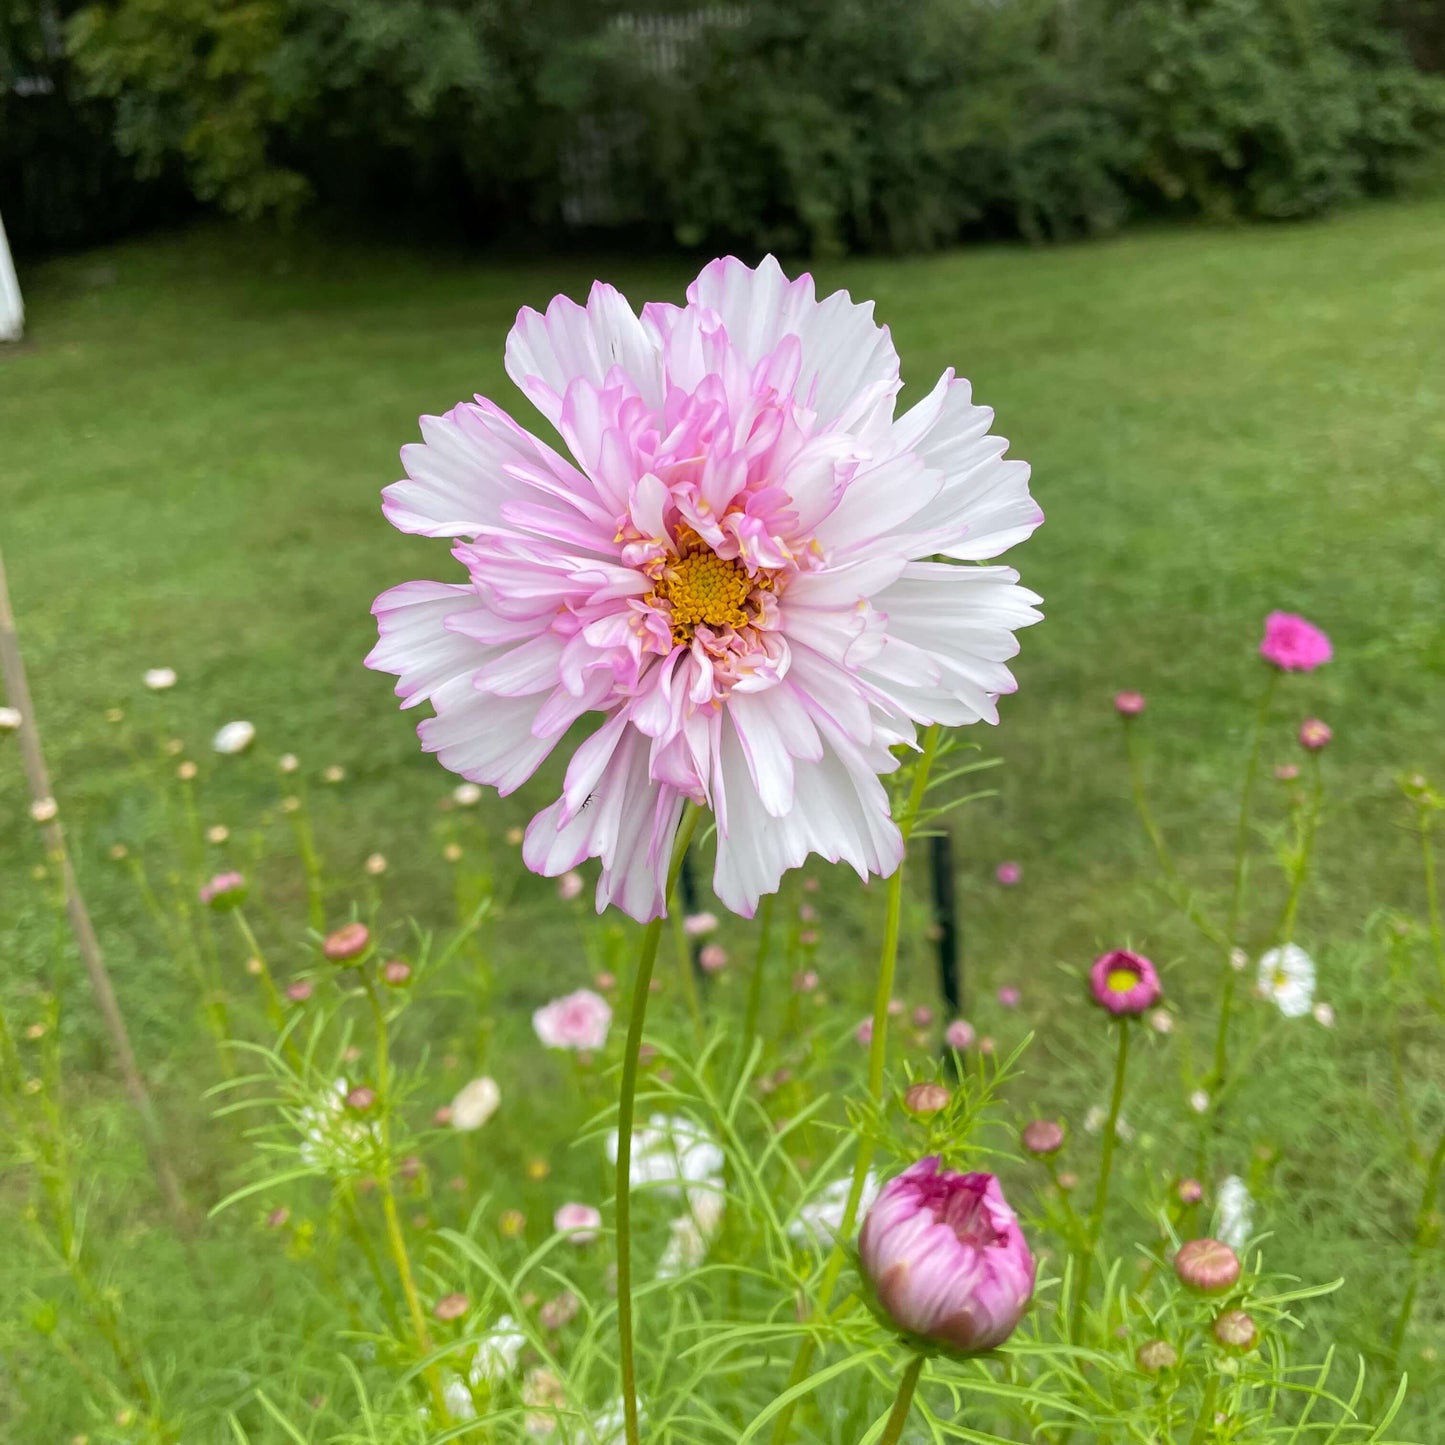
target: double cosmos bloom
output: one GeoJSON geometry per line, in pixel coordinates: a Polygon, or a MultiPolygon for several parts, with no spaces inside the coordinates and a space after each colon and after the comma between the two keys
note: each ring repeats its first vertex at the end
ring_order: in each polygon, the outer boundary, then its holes
{"type": "Polygon", "coordinates": [[[710,263],[688,290],[686,306],[650,302],[638,317],[613,287],[595,284],[585,307],[558,296],[543,314],[524,308],[506,344],[507,373],[566,442],[570,460],[482,398],[421,422],[424,441],[402,449],[407,478],[385,490],[384,514],[402,531],[452,539],[465,581],[404,583],[375,602],[380,639],[367,663],[397,676],[402,705],[432,704],[419,736],[448,769],[507,794],[523,784],[583,717],[591,731],[571,755],[561,796],[532,820],[523,845],[527,866],[551,877],[599,857],[598,897],[643,921],[663,913],[666,865],[685,801],[710,807],[717,821],[716,895],[743,916],[810,852],[880,875],[896,868],[904,847],[879,778],[898,766],[892,747],[915,744],[917,725],[996,721],[996,697],[1013,689],[1014,632],[1040,617],[1011,568],[979,565],[1027,537],[1043,519],[1028,490],[1029,472],[990,431],[992,415],[950,371],[914,408],[896,416],[900,364],[887,331],[844,292],[817,300],[810,276],[789,281],[771,257],[754,270],[731,258],[710,263]]]}

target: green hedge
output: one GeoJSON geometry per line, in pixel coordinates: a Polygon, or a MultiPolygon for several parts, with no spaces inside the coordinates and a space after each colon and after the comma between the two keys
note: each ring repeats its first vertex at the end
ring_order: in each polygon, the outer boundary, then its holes
{"type": "Polygon", "coordinates": [[[1131,216],[1170,213],[1282,218],[1314,214],[1359,196],[1393,189],[1439,154],[1445,132],[1445,81],[1412,65],[1403,35],[1378,0],[763,0],[686,6],[570,0],[105,0],[85,7],[69,24],[69,48],[92,93],[113,110],[115,139],[148,175],[178,164],[198,197],[241,215],[287,212],[315,197],[358,213],[413,209],[482,231],[625,227],[697,247],[920,250],[979,233],[1047,238],[1108,230],[1131,216]]]}

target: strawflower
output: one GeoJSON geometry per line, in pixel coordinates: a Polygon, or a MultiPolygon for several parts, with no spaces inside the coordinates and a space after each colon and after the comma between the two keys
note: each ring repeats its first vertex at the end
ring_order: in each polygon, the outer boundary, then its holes
{"type": "Polygon", "coordinates": [[[605,1044],[611,1024],[612,1010],[606,1000],[591,990],[582,989],[552,1001],[533,1013],[533,1026],[538,1038],[546,1047],[583,1051],[600,1049],[605,1044]]]}
{"type": "Polygon", "coordinates": [[[1032,1296],[1036,1266],[1021,1229],[994,1176],[980,1173],[964,1174],[940,1169],[937,1157],[929,1157],[917,1163],[886,1185],[866,1217],[859,1238],[859,1262],[884,1314],[907,1335],[952,1352],[971,1354],[994,1349],[1012,1334],[1032,1296]]]}
{"type": "Polygon", "coordinates": [[[577,1202],[568,1202],[560,1206],[555,1213],[553,1223],[557,1232],[567,1236],[570,1243],[580,1247],[593,1243],[598,1239],[603,1217],[595,1207],[577,1202]]]}
{"type": "Polygon", "coordinates": [[[1302,722],[1298,735],[1301,746],[1312,752],[1322,751],[1332,740],[1332,730],[1328,724],[1318,719],[1310,718],[1302,722]]]}
{"type": "Polygon", "coordinates": [[[198,889],[198,898],[201,904],[217,911],[225,911],[237,907],[246,899],[247,885],[244,875],[234,870],[215,875],[198,889]]]}
{"type": "Polygon", "coordinates": [[[1304,949],[1292,943],[1266,951],[1258,961],[1257,984],[1261,995],[1274,1003],[1286,1018],[1302,1017],[1310,1013],[1314,998],[1317,971],[1313,960],[1304,949]]]}
{"type": "Polygon", "coordinates": [[[716,818],[715,894],[744,916],[811,852],[852,865],[861,876],[892,873],[904,851],[880,777],[899,766],[894,747],[915,741],[917,725],[996,721],[998,696],[1013,691],[1014,633],[1040,616],[1010,568],[977,566],[1025,539],[1041,521],[1023,462],[1003,460],[1006,443],[988,434],[993,417],[950,372],[911,411],[895,416],[900,364],[887,332],[843,292],[818,300],[810,277],[789,281],[771,257],[753,269],[732,258],[711,262],[688,290],[686,306],[650,303],[639,318],[614,288],[598,283],[584,308],[560,296],[542,314],[523,309],[507,342],[507,372],[571,450],[567,459],[482,398],[421,422],[424,441],[402,451],[408,478],[385,490],[384,513],[399,530],[453,540],[462,583],[407,582],[376,600],[379,640],[367,664],[395,675],[404,706],[430,701],[437,714],[419,726],[423,746],[469,780],[509,793],[523,784],[585,714],[603,721],[571,757],[561,797],[532,820],[523,851],[528,867],[551,877],[600,857],[597,897],[644,921],[663,913],[666,864],[686,799],[710,807],[716,818]]]}

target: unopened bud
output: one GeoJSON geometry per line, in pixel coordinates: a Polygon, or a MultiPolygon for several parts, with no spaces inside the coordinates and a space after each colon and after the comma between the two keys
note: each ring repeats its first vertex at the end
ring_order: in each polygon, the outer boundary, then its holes
{"type": "Polygon", "coordinates": [[[923,1081],[915,1084],[908,1089],[904,1097],[904,1106],[908,1112],[918,1117],[927,1117],[938,1113],[947,1108],[952,1098],[951,1091],[942,1083],[935,1081],[923,1081]]]}
{"type": "Polygon", "coordinates": [[[1149,1374],[1155,1374],[1175,1366],[1178,1361],[1178,1354],[1174,1347],[1166,1341],[1156,1339],[1146,1343],[1139,1348],[1136,1354],[1136,1362],[1142,1371],[1149,1374]]]}
{"type": "Polygon", "coordinates": [[[1251,1350],[1257,1342],[1258,1330],[1253,1318],[1242,1310],[1230,1310],[1219,1315],[1214,1322],[1212,1329],[1215,1339],[1227,1349],[1243,1352],[1251,1350]]]}
{"type": "Polygon", "coordinates": [[[1031,1122],[1022,1130],[1021,1139],[1024,1148],[1030,1153],[1038,1157],[1046,1157],[1054,1154],[1063,1146],[1065,1136],[1063,1129],[1057,1122],[1052,1120],[1039,1119],[1031,1122]]]}
{"type": "Polygon", "coordinates": [[[1241,1271],[1241,1263],[1235,1251],[1223,1242],[1209,1238],[1190,1240],[1181,1247],[1175,1259],[1175,1271],[1181,1282],[1190,1288],[1208,1294],[1220,1293],[1229,1289],[1238,1281],[1241,1271]]]}

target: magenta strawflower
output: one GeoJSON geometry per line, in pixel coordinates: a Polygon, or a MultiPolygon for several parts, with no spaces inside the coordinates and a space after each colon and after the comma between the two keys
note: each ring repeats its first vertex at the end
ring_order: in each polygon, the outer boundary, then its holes
{"type": "Polygon", "coordinates": [[[859,1238],[859,1263],[883,1311],[904,1334],[954,1352],[970,1354],[994,1349],[1011,1335],[1032,1297],[1036,1265],[1017,1221],[994,1176],[982,1173],[963,1174],[940,1169],[936,1156],[921,1160],[885,1186],[866,1217],[859,1238]]]}
{"type": "Polygon", "coordinates": [[[1135,691],[1121,691],[1115,695],[1114,704],[1117,712],[1126,718],[1138,716],[1144,712],[1146,705],[1146,699],[1142,693],[1135,691]]]}
{"type": "Polygon", "coordinates": [[[1115,950],[1098,957],[1090,968],[1089,985],[1092,1000],[1115,1016],[1138,1016],[1154,1006],[1161,996],[1161,986],[1157,972],[1150,959],[1129,950],[1115,950]]]}
{"type": "Polygon", "coordinates": [[[1284,671],[1312,671],[1331,660],[1332,648],[1329,638],[1323,631],[1298,615],[1277,611],[1269,614],[1266,619],[1264,636],[1260,646],[1260,654],[1269,662],[1284,671]]]}
{"type": "Polygon", "coordinates": [[[1299,729],[1299,743],[1308,751],[1321,751],[1332,741],[1332,730],[1328,724],[1318,719],[1311,718],[1304,721],[1299,729]]]}
{"type": "Polygon", "coordinates": [[[843,292],[818,301],[810,276],[789,281],[771,257],[753,269],[732,258],[711,262],[687,291],[687,305],[647,304],[639,318],[613,287],[596,284],[585,308],[558,296],[543,315],[523,309],[506,345],[507,372],[567,444],[569,460],[481,397],[421,423],[424,441],[402,450],[408,478],[385,490],[384,514],[401,531],[454,540],[463,583],[410,582],[381,595],[374,607],[380,636],[367,664],[396,675],[404,706],[430,701],[437,714],[420,725],[423,746],[454,772],[509,793],[525,783],[580,718],[602,719],[570,759],[561,797],[532,820],[523,849],[528,867],[551,877],[600,857],[597,899],[645,920],[664,912],[664,874],[685,799],[709,806],[716,817],[715,893],[730,909],[746,915],[813,851],[867,874],[891,874],[904,852],[879,776],[894,770],[920,724],[996,721],[998,696],[1013,691],[1014,633],[1040,616],[1010,568],[977,566],[1025,539],[1043,519],[1028,491],[1028,471],[989,430],[993,417],[950,372],[911,410],[896,416],[900,364],[887,331],[843,292]]]}

